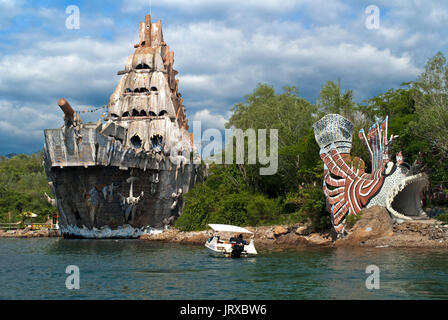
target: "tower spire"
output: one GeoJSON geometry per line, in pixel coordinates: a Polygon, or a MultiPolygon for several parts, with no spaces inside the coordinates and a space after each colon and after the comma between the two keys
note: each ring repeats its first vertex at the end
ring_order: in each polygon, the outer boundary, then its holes
{"type": "Polygon", "coordinates": [[[144,36],[145,46],[150,47],[151,45],[151,16],[150,14],[145,16],[145,29],[144,36]]]}

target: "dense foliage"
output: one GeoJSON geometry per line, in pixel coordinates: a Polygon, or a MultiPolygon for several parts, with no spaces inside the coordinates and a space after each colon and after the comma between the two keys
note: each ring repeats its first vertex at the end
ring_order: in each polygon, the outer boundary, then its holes
{"type": "Polygon", "coordinates": [[[50,193],[46,176],[42,164],[43,159],[41,153],[30,155],[19,155],[9,159],[5,157],[0,157],[0,222],[4,223],[8,222],[8,213],[10,213],[12,222],[17,222],[23,219],[23,213],[32,212],[39,216],[34,221],[44,222],[53,214],[54,208],[49,205],[44,195],[45,192],[50,193]]]}
{"type": "Polygon", "coordinates": [[[299,97],[297,88],[287,86],[281,94],[277,94],[271,86],[259,84],[251,95],[247,95],[245,103],[237,103],[233,109],[233,114],[226,126],[227,128],[250,129],[278,129],[278,172],[273,175],[259,175],[260,165],[236,164],[212,165],[207,180],[194,188],[190,193],[186,195],[184,213],[176,222],[176,226],[185,230],[196,230],[205,228],[208,223],[225,223],[237,225],[263,225],[298,222],[310,218],[316,228],[327,228],[331,220],[325,210],[325,199],[320,187],[315,182],[322,178],[318,146],[315,141],[312,128],[318,108],[304,99],[299,97]]]}

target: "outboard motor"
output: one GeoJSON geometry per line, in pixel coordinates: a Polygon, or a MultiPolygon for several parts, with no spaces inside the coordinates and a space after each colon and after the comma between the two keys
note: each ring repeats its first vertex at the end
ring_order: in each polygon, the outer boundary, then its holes
{"type": "Polygon", "coordinates": [[[232,250],[231,257],[234,258],[240,258],[241,254],[244,250],[244,244],[238,243],[232,243],[232,250]]]}
{"type": "Polygon", "coordinates": [[[243,239],[236,238],[232,238],[231,237],[230,242],[232,245],[232,250],[231,257],[234,258],[239,258],[244,250],[245,241],[241,240],[243,239]]]}

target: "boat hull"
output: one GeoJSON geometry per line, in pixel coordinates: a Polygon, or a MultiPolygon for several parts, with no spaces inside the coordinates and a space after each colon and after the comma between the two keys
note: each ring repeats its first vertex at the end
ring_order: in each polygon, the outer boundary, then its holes
{"type": "MultiPolygon", "coordinates": [[[[205,246],[212,254],[216,256],[220,256],[231,257],[232,255],[233,247],[232,249],[232,244],[228,243],[218,243],[218,238],[216,237],[212,237],[212,238],[208,240],[205,244],[205,246]]],[[[253,239],[249,244],[245,245],[244,244],[244,249],[241,253],[240,257],[246,257],[250,255],[254,255],[258,254],[254,246],[253,239]]]]}
{"type": "Polygon", "coordinates": [[[66,237],[105,238],[136,238],[155,229],[161,229],[170,224],[181,214],[182,204],[182,199],[177,198],[178,190],[181,189],[187,191],[192,186],[195,176],[195,169],[193,165],[186,165],[183,172],[175,178],[175,171],[157,171],[160,181],[154,186],[152,179],[156,171],[148,170],[133,169],[132,176],[137,178],[133,184],[133,191],[139,195],[143,192],[143,196],[133,211],[126,207],[122,197],[128,195],[130,186],[127,182],[131,172],[114,167],[94,167],[82,168],[78,167],[52,168],[50,172],[59,215],[59,224],[62,235],[66,237]]]}
{"type": "MultiPolygon", "coordinates": [[[[44,166],[54,198],[54,203],[58,210],[60,231],[63,236],[69,238],[77,237],[86,238],[137,238],[142,235],[172,224],[182,212],[182,198],[193,186],[198,178],[198,164],[175,164],[167,157],[135,154],[132,150],[126,149],[113,150],[110,147],[111,143],[103,145],[79,144],[68,153],[67,143],[62,141],[63,135],[55,130],[47,130],[44,151],[44,166]],[[96,152],[89,151],[95,148],[96,152]],[[82,166],[83,162],[89,165],[82,166]],[[109,154],[106,150],[112,150],[109,154]]],[[[84,129],[81,140],[89,142],[89,135],[97,134],[97,139],[90,139],[93,144],[103,138],[97,133],[84,129]]]]}

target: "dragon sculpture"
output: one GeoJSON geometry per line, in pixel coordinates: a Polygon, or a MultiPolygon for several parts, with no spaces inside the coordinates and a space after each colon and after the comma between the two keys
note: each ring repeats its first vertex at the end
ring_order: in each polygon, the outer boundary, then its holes
{"type": "Polygon", "coordinates": [[[359,137],[369,151],[371,159],[371,173],[365,172],[365,165],[363,160],[358,157],[351,158],[353,124],[347,119],[337,114],[328,114],[314,124],[315,138],[321,149],[320,156],[324,163],[324,173],[323,190],[327,200],[327,207],[330,213],[333,227],[337,233],[343,233],[345,218],[349,215],[358,215],[362,209],[377,205],[386,207],[393,218],[406,220],[425,215],[422,206],[422,194],[424,189],[429,183],[426,174],[421,173],[422,166],[419,162],[411,166],[404,162],[401,152],[397,154],[395,164],[391,159],[390,153],[392,144],[398,136],[391,136],[388,140],[388,117],[383,121],[375,123],[366,134],[362,128],[359,133],[359,137]]]}

